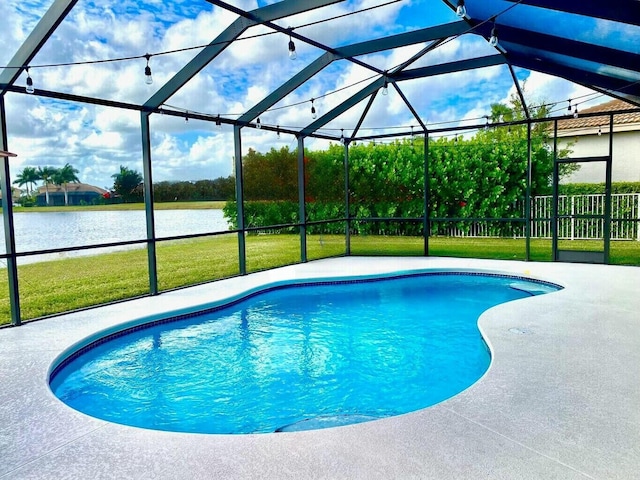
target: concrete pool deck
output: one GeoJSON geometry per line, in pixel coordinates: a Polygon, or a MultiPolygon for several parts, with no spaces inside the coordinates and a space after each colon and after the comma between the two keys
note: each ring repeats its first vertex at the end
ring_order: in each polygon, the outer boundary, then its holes
{"type": "Polygon", "coordinates": [[[267,271],[66,315],[0,331],[0,478],[20,479],[273,478],[335,478],[532,479],[640,479],[640,268],[590,265],[435,258],[379,258],[352,257],[317,261],[267,271]],[[483,313],[478,323],[494,356],[488,372],[473,386],[449,400],[420,411],[363,424],[306,432],[249,435],[204,435],[152,431],[109,423],[72,410],[52,396],[47,383],[48,370],[62,351],[83,338],[124,321],[228,298],[258,286],[286,280],[374,274],[417,269],[464,269],[500,272],[551,281],[566,287],[561,291],[499,305],[483,313]]]}

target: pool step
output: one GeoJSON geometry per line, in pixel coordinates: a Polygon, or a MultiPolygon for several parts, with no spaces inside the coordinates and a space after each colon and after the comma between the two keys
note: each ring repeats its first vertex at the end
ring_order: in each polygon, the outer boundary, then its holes
{"type": "Polygon", "coordinates": [[[280,427],[274,431],[276,432],[289,432],[311,430],[335,427],[366,422],[383,418],[377,416],[361,414],[341,414],[337,415],[332,415],[320,416],[309,418],[280,427]]]}

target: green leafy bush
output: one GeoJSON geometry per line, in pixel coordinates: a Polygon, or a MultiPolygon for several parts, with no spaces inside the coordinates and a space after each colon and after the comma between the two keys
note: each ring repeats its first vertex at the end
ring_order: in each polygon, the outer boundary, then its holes
{"type": "MultiPolygon", "coordinates": [[[[559,185],[559,193],[562,195],[578,195],[601,194],[605,193],[605,183],[572,183],[574,184],[559,185]]],[[[640,182],[612,182],[612,194],[617,194],[640,193],[640,182]]]]}

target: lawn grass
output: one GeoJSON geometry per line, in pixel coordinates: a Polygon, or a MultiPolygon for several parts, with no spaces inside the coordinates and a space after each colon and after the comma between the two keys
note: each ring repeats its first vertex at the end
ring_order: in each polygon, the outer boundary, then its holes
{"type": "MultiPolygon", "coordinates": [[[[158,289],[162,291],[189,285],[230,277],[239,274],[239,260],[237,238],[237,234],[231,233],[213,237],[161,242],[157,244],[156,254],[158,269],[158,289]]],[[[145,266],[144,275],[148,278],[145,266]]],[[[143,251],[146,259],[146,250],[143,251]]]]}
{"type": "MultiPolygon", "coordinates": [[[[26,320],[147,294],[149,289],[147,254],[145,249],[138,248],[119,252],[20,265],[18,271],[22,318],[26,320]]],[[[211,237],[161,242],[157,243],[158,286],[161,291],[229,277],[239,274],[237,234],[231,233],[211,237]]],[[[521,239],[431,237],[429,241],[430,255],[475,258],[525,260],[525,241],[521,239]]],[[[246,237],[247,272],[251,272],[300,262],[300,238],[296,235],[251,235],[246,237]]],[[[422,256],[425,241],[420,237],[351,236],[351,254],[358,255],[422,256]]],[[[311,260],[345,254],[345,235],[309,235],[307,239],[307,258],[311,260]]],[[[640,242],[611,242],[611,264],[640,265],[640,242]]],[[[10,323],[7,274],[0,272],[0,324],[10,323]]],[[[551,261],[551,240],[532,239],[531,244],[531,259],[535,261],[551,261]]],[[[571,242],[571,248],[592,249],[593,241],[571,242]]]]}

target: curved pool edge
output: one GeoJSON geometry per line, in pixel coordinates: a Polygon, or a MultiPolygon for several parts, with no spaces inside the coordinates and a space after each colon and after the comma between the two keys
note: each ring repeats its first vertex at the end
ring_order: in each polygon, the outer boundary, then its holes
{"type": "MultiPolygon", "coordinates": [[[[542,284],[562,290],[563,286],[551,281],[507,272],[488,269],[458,268],[420,268],[385,272],[377,274],[337,276],[319,278],[315,277],[281,280],[263,284],[248,289],[232,296],[180,309],[173,310],[127,320],[96,332],[75,342],[57,355],[47,371],[47,380],[51,384],[56,374],[67,361],[100,343],[107,341],[120,334],[125,334],[142,326],[150,326],[160,321],[168,323],[193,315],[228,307],[257,295],[282,288],[311,285],[362,283],[415,276],[445,274],[462,274],[492,276],[528,281],[542,284]]],[[[493,353],[486,337],[478,325],[481,336],[490,353],[490,367],[493,360],[493,353]]],[[[486,371],[478,380],[486,375],[486,371]]]]}
{"type": "Polygon", "coordinates": [[[148,312],[169,311],[183,300],[190,305],[199,294],[215,292],[211,286],[197,287],[84,312],[77,312],[16,328],[0,330],[0,366],[7,400],[0,416],[5,433],[0,478],[24,479],[69,477],[71,471],[76,478],[103,478],[107,467],[110,475],[128,478],[232,477],[237,478],[378,478],[403,477],[435,479],[516,478],[633,478],[640,462],[640,412],[631,406],[640,404],[640,376],[629,375],[640,363],[640,336],[628,334],[638,328],[640,269],[630,267],[440,258],[356,257],[320,260],[225,282],[235,292],[257,278],[261,282],[286,277],[324,277],[348,272],[381,273],[403,267],[490,269],[553,280],[565,287],[562,291],[532,299],[525,311],[514,302],[505,310],[485,312],[479,320],[500,361],[474,386],[442,404],[402,416],[345,427],[280,435],[237,436],[184,434],[143,430],[97,420],[72,410],[54,397],[48,387],[47,370],[59,353],[86,336],[148,312]],[[507,328],[533,325],[533,335],[513,335],[507,328]]]}

